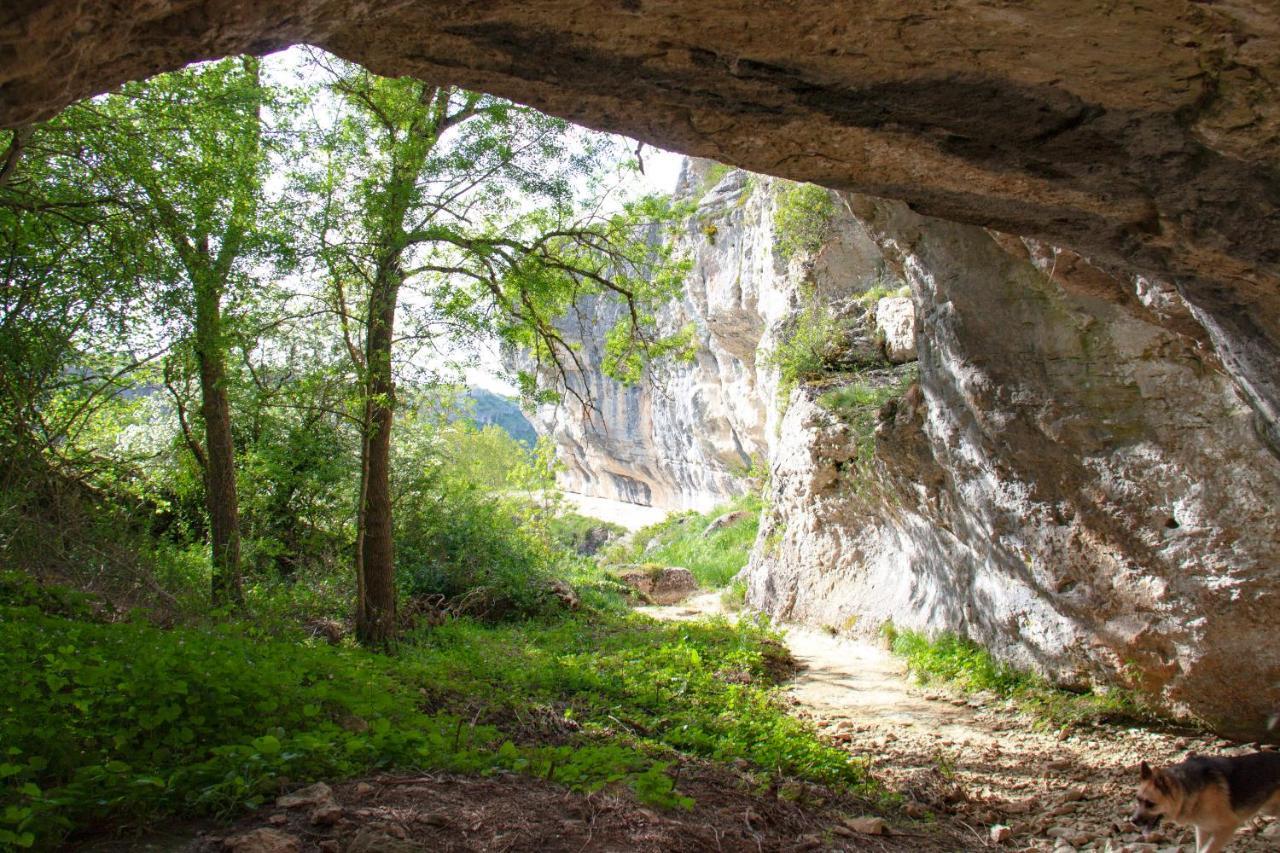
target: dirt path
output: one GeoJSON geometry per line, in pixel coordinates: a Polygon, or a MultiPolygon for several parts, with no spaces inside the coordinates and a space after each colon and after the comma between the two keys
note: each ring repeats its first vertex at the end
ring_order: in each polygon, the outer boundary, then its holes
{"type": "MultiPolygon", "coordinates": [[[[794,657],[804,666],[788,690],[797,715],[812,720],[825,735],[857,755],[870,758],[875,775],[907,798],[909,811],[930,812],[965,826],[974,850],[1079,851],[1193,853],[1193,831],[1174,827],[1145,841],[1123,820],[1130,810],[1136,765],[1142,758],[1157,764],[1181,760],[1190,751],[1214,754],[1250,749],[1207,736],[1189,736],[1112,726],[1071,732],[1044,731],[1031,719],[995,696],[965,696],[912,684],[901,662],[880,646],[865,640],[837,637],[806,626],[786,626],[786,639],[794,657]]],[[[1259,819],[1239,833],[1230,853],[1280,852],[1280,821],[1259,819]]],[[[674,606],[641,608],[656,618],[682,621],[722,613],[718,593],[706,593],[674,606]]]]}

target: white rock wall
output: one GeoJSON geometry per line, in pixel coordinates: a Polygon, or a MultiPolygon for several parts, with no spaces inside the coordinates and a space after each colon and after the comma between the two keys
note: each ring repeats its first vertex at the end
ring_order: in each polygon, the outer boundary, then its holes
{"type": "MultiPolygon", "coordinates": [[[[745,576],[750,603],[777,616],[827,625],[841,631],[875,632],[885,621],[933,632],[950,629],[974,638],[1003,658],[1070,684],[1107,683],[1136,687],[1168,709],[1200,717],[1225,732],[1267,738],[1266,720],[1280,705],[1280,465],[1260,437],[1276,424],[1259,424],[1215,350],[1215,342],[1172,286],[1098,270],[1082,258],[1031,241],[915,215],[902,204],[845,196],[831,239],[814,258],[784,267],[775,255],[769,180],[732,172],[707,190],[683,240],[695,260],[683,299],[662,318],[668,331],[692,322],[702,343],[695,362],[656,373],[653,381],[628,389],[589,371],[586,381],[602,409],[591,421],[566,410],[540,412],[541,429],[554,431],[568,468],[564,485],[577,491],[668,507],[706,507],[747,488],[739,475],[755,458],[768,461],[767,515],[745,576]],[[911,297],[880,300],[875,309],[887,356],[903,365],[889,380],[917,369],[919,382],[859,420],[819,403],[822,394],[870,375],[833,376],[821,387],[801,387],[780,405],[775,372],[763,358],[812,297],[836,306],[885,279],[909,283],[911,297]]],[[[600,331],[612,325],[617,307],[599,300],[582,306],[573,323],[589,365],[600,364],[600,331]]],[[[707,165],[696,163],[684,180],[684,192],[697,194],[707,165]]]]}
{"type": "Polygon", "coordinates": [[[808,269],[797,262],[787,266],[774,252],[772,179],[717,168],[708,180],[709,161],[689,160],[677,194],[701,199],[680,243],[693,262],[682,299],[661,313],[661,330],[671,333],[692,323],[700,345],[694,363],[658,365],[639,385],[624,386],[603,375],[603,333],[619,318],[620,304],[602,297],[585,300],[564,324],[569,337],[583,342],[582,359],[589,369],[585,377],[570,377],[576,388],[588,390],[599,411],[590,417],[576,404],[542,408],[534,416],[540,432],[554,435],[565,470],[560,484],[570,491],[660,507],[708,509],[750,488],[743,474],[755,464],[766,462],[777,437],[776,371],[763,364],[762,354],[772,349],[783,323],[795,315],[806,292],[830,299],[866,288],[883,262],[879,250],[852,217],[842,216],[829,243],[808,269]],[[801,287],[810,278],[814,288],[801,287]]]}

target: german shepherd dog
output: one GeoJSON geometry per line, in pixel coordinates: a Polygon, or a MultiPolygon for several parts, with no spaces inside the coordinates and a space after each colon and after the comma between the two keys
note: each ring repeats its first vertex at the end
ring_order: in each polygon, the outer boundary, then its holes
{"type": "Polygon", "coordinates": [[[1214,757],[1191,755],[1181,763],[1153,770],[1144,760],[1139,767],[1140,777],[1136,806],[1131,821],[1145,832],[1151,832],[1164,817],[1173,823],[1196,827],[1196,853],[1219,853],[1224,850],[1240,826],[1259,813],[1280,815],[1280,752],[1263,751],[1240,756],[1214,757]]]}

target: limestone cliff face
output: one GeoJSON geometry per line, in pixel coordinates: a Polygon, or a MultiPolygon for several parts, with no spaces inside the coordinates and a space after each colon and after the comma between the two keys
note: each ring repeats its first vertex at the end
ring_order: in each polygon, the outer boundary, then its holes
{"type": "MultiPolygon", "coordinates": [[[[830,237],[816,255],[784,266],[776,256],[770,183],[734,172],[709,188],[685,239],[696,260],[684,299],[664,320],[670,329],[693,322],[703,345],[694,364],[671,367],[656,387],[622,388],[595,376],[592,388],[607,404],[594,424],[563,417],[553,423],[570,467],[570,486],[670,506],[706,504],[747,487],[736,475],[754,458],[768,461],[767,515],[745,576],[750,604],[781,617],[871,633],[884,624],[964,633],[1007,659],[1069,684],[1104,683],[1135,686],[1168,709],[1200,716],[1224,731],[1261,736],[1280,699],[1280,651],[1273,642],[1280,610],[1280,466],[1260,435],[1275,424],[1260,424],[1196,313],[1171,286],[1147,278],[1114,276],[1069,252],[991,231],[919,216],[897,202],[842,196],[830,237]],[[777,372],[765,355],[789,335],[815,302],[864,326],[823,371],[779,401],[777,372]],[[868,288],[889,281],[909,285],[910,298],[866,299],[868,288]]],[[[609,305],[592,304],[577,321],[597,364],[589,330],[613,319],[609,305]]],[[[700,165],[685,179],[688,193],[706,176],[700,165]]]]}
{"type": "Polygon", "coordinates": [[[625,387],[603,375],[603,334],[619,317],[620,303],[602,298],[584,300],[563,324],[569,337],[584,344],[580,356],[588,371],[568,380],[592,399],[599,412],[590,415],[573,405],[543,408],[534,415],[541,432],[554,436],[566,469],[560,481],[568,490],[655,506],[707,508],[749,488],[744,475],[751,466],[766,463],[777,437],[776,373],[762,361],[799,309],[806,280],[819,281],[821,298],[843,296],[864,288],[882,262],[879,250],[852,218],[842,218],[818,258],[787,265],[774,248],[772,180],[694,160],[687,165],[676,194],[699,203],[678,243],[693,264],[682,298],[662,311],[659,328],[667,334],[692,325],[699,345],[693,362],[661,365],[641,384],[625,387]]]}
{"type": "Polygon", "coordinates": [[[1253,417],[1189,311],[1171,288],[1145,279],[1114,279],[1072,255],[979,229],[916,216],[898,203],[852,198],[851,208],[909,283],[918,315],[919,383],[875,413],[874,453],[859,460],[859,435],[809,387],[792,394],[772,464],[770,507],[747,573],[750,603],[777,615],[853,630],[874,630],[886,621],[927,631],[954,630],[978,640],[1001,656],[1069,683],[1128,683],[1175,711],[1195,714],[1225,731],[1260,736],[1280,695],[1280,652],[1272,641],[1280,608],[1280,515],[1280,467],[1258,436],[1253,417]]]}

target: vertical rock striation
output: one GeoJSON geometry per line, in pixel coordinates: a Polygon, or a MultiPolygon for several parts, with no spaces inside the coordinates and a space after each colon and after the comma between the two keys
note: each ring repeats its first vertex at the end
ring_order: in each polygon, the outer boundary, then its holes
{"type": "Polygon", "coordinates": [[[693,264],[681,299],[663,309],[659,319],[664,334],[692,326],[699,344],[693,362],[659,365],[642,384],[627,387],[603,375],[603,332],[619,320],[621,304],[606,298],[584,299],[562,324],[569,338],[583,342],[580,357],[587,371],[569,376],[569,382],[592,399],[598,411],[589,414],[574,406],[544,407],[534,414],[539,430],[554,437],[565,469],[560,484],[572,491],[660,507],[704,509],[747,490],[746,471],[766,462],[777,436],[778,407],[773,401],[777,375],[763,360],[802,305],[807,281],[818,281],[822,298],[834,299],[862,288],[882,262],[880,252],[853,219],[841,219],[825,249],[809,264],[783,262],[774,249],[772,179],[729,170],[708,161],[689,160],[676,193],[698,205],[678,240],[693,264]]]}

